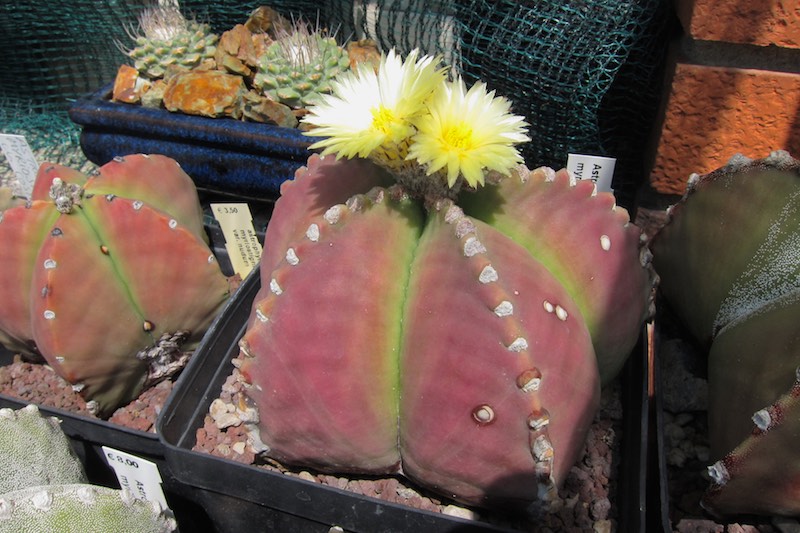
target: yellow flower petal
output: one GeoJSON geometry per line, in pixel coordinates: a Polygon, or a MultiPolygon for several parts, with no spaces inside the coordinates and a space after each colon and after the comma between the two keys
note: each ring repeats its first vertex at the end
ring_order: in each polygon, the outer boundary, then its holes
{"type": "Polygon", "coordinates": [[[382,57],[377,73],[367,65],[344,74],[332,82],[332,94],[324,95],[318,104],[311,107],[303,122],[316,126],[307,135],[327,138],[312,144],[311,149],[324,148],[323,154],[333,153],[338,157],[353,157],[398,158],[402,164],[405,158],[408,139],[416,132],[412,120],[426,111],[426,101],[444,79],[445,70],[438,68],[439,59],[428,56],[419,57],[418,51],[411,52],[404,62],[392,49],[388,54],[382,57]]]}
{"type": "Polygon", "coordinates": [[[453,82],[444,84],[434,95],[429,104],[428,114],[420,116],[413,122],[418,131],[414,137],[407,157],[427,167],[428,176],[445,169],[448,184],[451,188],[461,176],[471,186],[483,185],[485,170],[507,171],[523,160],[514,145],[530,140],[525,131],[527,125],[522,117],[510,114],[511,101],[501,97],[495,97],[493,92],[487,92],[485,84],[476,82],[468,91],[460,78],[453,82]]]}

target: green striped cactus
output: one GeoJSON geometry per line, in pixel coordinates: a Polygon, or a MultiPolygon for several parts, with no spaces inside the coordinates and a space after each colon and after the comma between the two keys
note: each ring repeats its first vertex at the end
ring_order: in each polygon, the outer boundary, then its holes
{"type": "Polygon", "coordinates": [[[202,222],[202,211],[194,185],[174,160],[162,156],[132,155],[107,163],[92,178],[60,165],[42,164],[30,203],[0,212],[0,239],[5,245],[0,260],[0,336],[15,350],[43,356],[55,371],[82,392],[101,416],[130,401],[174,364],[175,347],[198,341],[228,296],[228,284],[207,244],[202,222]]]}

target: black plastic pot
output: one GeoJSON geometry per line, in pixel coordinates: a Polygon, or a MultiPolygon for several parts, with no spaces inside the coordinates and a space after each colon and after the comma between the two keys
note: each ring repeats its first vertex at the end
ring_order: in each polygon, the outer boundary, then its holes
{"type": "MultiPolygon", "coordinates": [[[[44,416],[53,416],[61,420],[61,427],[82,463],[90,483],[116,488],[121,487],[114,471],[105,458],[104,445],[156,464],[161,478],[164,495],[182,530],[201,532],[208,530],[208,519],[202,507],[197,504],[197,495],[192,493],[192,488],[178,480],[173,474],[166,461],[163,445],[156,434],[123,427],[102,420],[94,419],[60,409],[39,405],[39,409],[44,416]]],[[[29,402],[5,395],[0,394],[0,408],[18,409],[26,406],[29,402]]],[[[0,365],[7,365],[12,362],[14,355],[0,345],[0,365]]]]}
{"type": "MultiPolygon", "coordinates": [[[[653,369],[655,388],[652,417],[653,422],[650,488],[653,501],[650,532],[669,533],[676,531],[754,531],[787,530],[798,525],[796,520],[787,524],[786,529],[776,527],[772,520],[778,517],[742,514],[733,516],[717,517],[704,510],[700,503],[704,492],[710,485],[707,469],[711,462],[692,458],[679,468],[668,459],[674,450],[670,437],[669,416],[692,415],[696,426],[708,429],[698,421],[707,418],[706,406],[699,404],[690,409],[675,402],[676,393],[667,390],[672,380],[685,381],[688,375],[699,383],[707,383],[706,367],[707,351],[696,344],[668,304],[661,298],[655,320],[654,359],[653,369]],[[669,343],[677,343],[681,348],[668,348],[669,343]]],[[[677,398],[692,397],[691,393],[682,389],[677,398]]],[[[695,440],[707,446],[707,434],[705,439],[698,436],[695,440]]]]}
{"type": "MultiPolygon", "coordinates": [[[[219,396],[222,384],[232,372],[232,361],[238,354],[237,342],[244,332],[253,299],[260,286],[259,272],[253,272],[212,326],[194,358],[179,379],[157,422],[159,434],[165,444],[167,460],[173,472],[184,482],[197,490],[198,499],[220,532],[267,531],[326,533],[336,526],[348,532],[458,531],[502,531],[495,526],[417,509],[359,495],[192,450],[197,429],[201,427],[211,402],[219,396]]],[[[624,369],[622,462],[616,497],[611,503],[619,506],[619,532],[645,532],[645,486],[647,451],[648,403],[646,374],[647,352],[640,344],[624,369]]]]}
{"type": "Polygon", "coordinates": [[[111,101],[111,84],[77,101],[69,109],[70,120],[83,127],[80,139],[81,146],[87,158],[98,165],[105,164],[116,156],[138,153],[163,154],[176,160],[193,179],[199,188],[236,194],[241,197],[261,198],[278,193],[281,182],[293,178],[295,170],[306,162],[310,142],[299,130],[225,118],[212,119],[111,101]]]}

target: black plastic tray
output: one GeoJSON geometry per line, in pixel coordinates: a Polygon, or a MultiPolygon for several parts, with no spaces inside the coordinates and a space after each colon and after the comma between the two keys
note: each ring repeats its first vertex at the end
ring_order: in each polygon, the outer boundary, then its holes
{"type": "MultiPolygon", "coordinates": [[[[284,532],[327,532],[335,525],[348,532],[459,531],[503,531],[487,524],[414,509],[310,482],[192,450],[196,429],[202,426],[210,404],[219,395],[222,384],[234,369],[231,362],[238,354],[237,343],[244,331],[252,302],[260,286],[259,272],[253,272],[211,327],[198,351],[179,379],[157,422],[158,432],[165,445],[167,459],[173,472],[184,482],[198,490],[199,502],[211,517],[218,531],[230,532],[278,530],[284,532]]],[[[618,506],[619,532],[646,532],[646,473],[648,429],[647,351],[642,341],[623,370],[623,426],[621,470],[614,504],[618,506]]]]}
{"type": "Polygon", "coordinates": [[[80,144],[87,158],[100,166],[117,156],[139,153],[158,153],[174,158],[193,179],[199,188],[236,194],[242,197],[261,198],[265,195],[277,195],[281,183],[294,177],[295,170],[306,162],[311,141],[298,130],[259,123],[239,121],[228,118],[207,118],[111,101],[111,84],[74,102],[69,111],[70,120],[82,126],[80,144]]]}

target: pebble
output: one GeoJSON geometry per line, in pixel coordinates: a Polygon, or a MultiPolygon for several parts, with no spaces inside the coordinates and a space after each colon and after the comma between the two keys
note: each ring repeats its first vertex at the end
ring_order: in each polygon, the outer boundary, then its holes
{"type": "Polygon", "coordinates": [[[451,504],[444,507],[441,512],[446,515],[470,520],[474,520],[476,517],[476,513],[469,509],[451,504]]]}
{"type": "Polygon", "coordinates": [[[594,524],[593,529],[595,533],[610,533],[614,530],[612,520],[599,520],[594,524]]]}

